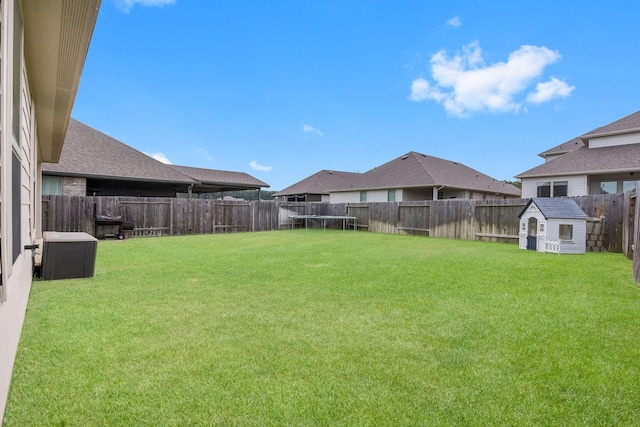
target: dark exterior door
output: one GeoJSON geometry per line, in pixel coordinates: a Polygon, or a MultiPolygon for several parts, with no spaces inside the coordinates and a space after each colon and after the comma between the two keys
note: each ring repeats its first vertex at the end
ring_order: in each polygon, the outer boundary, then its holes
{"type": "Polygon", "coordinates": [[[527,249],[528,250],[532,250],[537,251],[537,236],[538,222],[535,217],[531,217],[528,221],[527,249]]]}

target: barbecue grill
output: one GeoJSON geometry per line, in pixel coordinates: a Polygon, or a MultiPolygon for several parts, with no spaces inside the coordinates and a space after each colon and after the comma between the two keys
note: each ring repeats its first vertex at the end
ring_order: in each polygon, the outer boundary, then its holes
{"type": "Polygon", "coordinates": [[[121,241],[125,237],[123,233],[124,230],[134,230],[134,223],[131,221],[126,221],[122,219],[122,216],[96,215],[95,222],[95,234],[94,232],[96,238],[116,238],[121,241]],[[101,226],[108,226],[115,227],[116,231],[112,233],[105,233],[100,236],[98,232],[101,226]]]}

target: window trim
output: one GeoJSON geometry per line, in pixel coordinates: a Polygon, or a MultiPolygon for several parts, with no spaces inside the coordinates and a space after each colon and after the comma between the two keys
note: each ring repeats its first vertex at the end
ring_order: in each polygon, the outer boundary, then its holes
{"type": "Polygon", "coordinates": [[[536,197],[542,198],[563,197],[567,197],[569,194],[569,180],[560,180],[554,181],[553,179],[549,181],[536,181],[536,197]],[[558,189],[565,187],[564,194],[556,195],[558,189]],[[546,188],[549,195],[541,195],[541,188],[546,188]]]}
{"type": "Polygon", "coordinates": [[[558,234],[558,239],[563,242],[573,242],[574,240],[574,226],[573,224],[561,223],[560,225],[559,223],[558,234]],[[565,232],[564,234],[563,232],[563,228],[566,227],[565,232]]]}
{"type": "Polygon", "coordinates": [[[569,184],[568,180],[563,180],[565,181],[552,181],[551,193],[551,197],[567,197],[568,195],[568,188],[569,184]],[[561,189],[559,188],[564,188],[564,194],[557,195],[557,190],[561,189]]]}
{"type": "Polygon", "coordinates": [[[539,181],[536,183],[536,187],[537,191],[536,190],[537,197],[543,198],[544,197],[551,197],[552,181],[539,181]],[[548,188],[548,195],[541,195],[541,189],[544,188],[548,188]]]}
{"type": "Polygon", "coordinates": [[[628,191],[635,191],[637,186],[637,180],[623,180],[622,183],[622,192],[624,193],[628,191]],[[628,184],[632,184],[632,188],[630,188],[629,189],[628,184]],[[626,187],[626,191],[625,189],[626,187]]]}
{"type": "Polygon", "coordinates": [[[618,192],[618,181],[616,180],[600,180],[599,183],[600,194],[617,194],[618,192]],[[603,186],[607,184],[615,184],[615,191],[612,193],[608,191],[605,192],[603,186]]]}
{"type": "Polygon", "coordinates": [[[390,202],[395,202],[396,200],[396,190],[394,189],[389,189],[387,195],[387,201],[390,202]]]}
{"type": "Polygon", "coordinates": [[[62,177],[58,176],[44,175],[42,178],[42,195],[63,195],[63,181],[62,177]],[[54,186],[57,191],[54,192],[50,191],[54,186]]]}

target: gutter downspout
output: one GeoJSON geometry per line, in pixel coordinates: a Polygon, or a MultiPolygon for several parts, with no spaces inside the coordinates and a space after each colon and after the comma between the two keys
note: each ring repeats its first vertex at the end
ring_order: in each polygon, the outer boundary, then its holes
{"type": "Polygon", "coordinates": [[[438,187],[433,187],[433,194],[432,196],[433,200],[438,200],[438,192],[444,188],[444,186],[442,185],[438,187]]]}

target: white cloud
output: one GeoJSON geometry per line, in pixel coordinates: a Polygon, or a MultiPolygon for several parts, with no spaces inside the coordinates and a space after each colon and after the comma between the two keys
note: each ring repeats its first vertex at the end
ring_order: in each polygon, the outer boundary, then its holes
{"type": "Polygon", "coordinates": [[[303,124],[302,129],[305,134],[314,133],[320,136],[322,136],[324,135],[322,131],[312,126],[305,124],[303,124]]]}
{"type": "Polygon", "coordinates": [[[170,5],[175,4],[175,0],[113,0],[116,6],[117,7],[124,12],[127,13],[136,5],[147,7],[153,7],[170,5]]]}
{"type": "Polygon", "coordinates": [[[575,86],[570,86],[565,82],[554,77],[552,77],[550,81],[537,84],[535,92],[531,92],[527,97],[527,101],[534,104],[540,104],[551,100],[558,97],[564,98],[568,97],[575,88],[575,86]]]}
{"type": "Polygon", "coordinates": [[[199,155],[208,161],[212,161],[214,159],[213,156],[211,156],[207,150],[202,148],[200,148],[195,151],[199,154],[199,155]]]}
{"type": "Polygon", "coordinates": [[[457,16],[454,17],[446,21],[446,23],[447,25],[455,28],[460,28],[458,27],[462,26],[462,22],[460,18],[457,16]]]}
{"type": "Polygon", "coordinates": [[[160,152],[154,153],[145,153],[147,152],[143,153],[165,164],[172,164],[172,163],[164,154],[160,152]]]}
{"type": "MultiPolygon", "coordinates": [[[[450,58],[443,49],[432,56],[430,61],[433,83],[422,77],[413,81],[409,99],[416,102],[431,100],[441,103],[449,114],[462,117],[478,111],[503,112],[518,112],[522,107],[522,95],[533,82],[541,76],[546,66],[554,63],[560,59],[560,53],[544,47],[525,45],[510,54],[507,61],[486,65],[483,58],[482,50],[477,40],[462,48],[462,52],[450,58]]],[[[553,79],[549,82],[538,86],[535,93],[530,95],[532,103],[542,103],[559,96],[567,97],[574,88],[559,79],[553,79]]]]}
{"type": "Polygon", "coordinates": [[[252,170],[259,171],[263,171],[267,172],[272,170],[274,168],[271,166],[263,166],[259,164],[254,160],[252,160],[249,164],[249,165],[252,170]]]}

